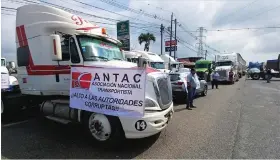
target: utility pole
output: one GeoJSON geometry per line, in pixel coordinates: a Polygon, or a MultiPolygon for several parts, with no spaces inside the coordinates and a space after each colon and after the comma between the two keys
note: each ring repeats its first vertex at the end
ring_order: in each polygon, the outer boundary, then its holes
{"type": "Polygon", "coordinates": [[[163,48],[162,50],[163,44],[162,45],[163,42],[163,34],[164,28],[162,23],[160,28],[161,36],[161,56],[163,53],[163,48]]]}
{"type": "Polygon", "coordinates": [[[199,42],[197,43],[199,44],[198,49],[198,55],[196,56],[200,57],[204,57],[203,54],[204,56],[203,50],[204,52],[203,47],[203,38],[206,36],[203,36],[203,32],[206,31],[203,27],[199,27],[198,32],[199,30],[199,34],[198,38],[199,42]]]}
{"type": "MultiPolygon", "coordinates": [[[[172,38],[172,27],[173,17],[173,13],[172,11],[171,18],[171,24],[170,28],[171,26],[170,37],[170,48],[169,55],[171,58],[171,54],[172,50],[171,52],[172,42],[171,44],[172,38]]],[[[171,70],[170,61],[170,57],[169,60],[169,70],[171,70]]]]}
{"type": "MultiPolygon", "coordinates": [[[[177,45],[176,31],[177,29],[177,19],[175,19],[175,41],[177,45]]],[[[174,50],[174,60],[176,60],[176,47],[174,50]]]]}
{"type": "Polygon", "coordinates": [[[207,49],[205,52],[205,61],[207,58],[207,49]]]}

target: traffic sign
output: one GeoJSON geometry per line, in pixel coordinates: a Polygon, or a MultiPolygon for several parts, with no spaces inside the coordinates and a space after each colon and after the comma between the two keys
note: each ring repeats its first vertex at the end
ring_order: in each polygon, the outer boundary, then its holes
{"type": "Polygon", "coordinates": [[[173,51],[177,51],[177,46],[174,46],[170,47],[165,47],[165,52],[170,52],[170,50],[173,51]]]}
{"type": "MultiPolygon", "coordinates": [[[[171,42],[171,46],[176,46],[177,45],[177,41],[176,40],[172,40],[171,42]]],[[[165,41],[165,46],[168,47],[170,46],[170,41],[165,41]]]]}
{"type": "Polygon", "coordinates": [[[120,21],[122,22],[118,22],[117,25],[117,39],[122,42],[123,46],[122,47],[123,50],[128,51],[130,50],[130,32],[129,21],[120,21]]]}

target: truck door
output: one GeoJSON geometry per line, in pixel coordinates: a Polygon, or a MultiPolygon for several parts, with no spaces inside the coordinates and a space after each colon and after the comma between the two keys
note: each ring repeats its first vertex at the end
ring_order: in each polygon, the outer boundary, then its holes
{"type": "MultiPolygon", "coordinates": [[[[71,37],[70,37],[66,39],[64,38],[61,43],[62,53],[63,60],[58,63],[61,65],[68,65],[69,67],[73,65],[83,65],[82,59],[78,51],[75,38],[71,37]]],[[[70,78],[71,80],[70,73],[68,74],[62,74],[56,75],[56,81],[57,87],[62,89],[69,88],[70,84],[70,78]]]]}

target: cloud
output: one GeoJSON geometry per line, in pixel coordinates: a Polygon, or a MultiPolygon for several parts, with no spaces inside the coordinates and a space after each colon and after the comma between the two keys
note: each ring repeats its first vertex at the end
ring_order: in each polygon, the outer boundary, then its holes
{"type": "MultiPolygon", "coordinates": [[[[51,0],[45,1],[56,4],[86,13],[121,20],[125,20],[129,19],[132,22],[142,23],[141,25],[131,24],[131,46],[136,49],[143,50],[144,46],[138,43],[137,38],[141,33],[149,32],[154,33],[157,39],[155,43],[151,43],[150,51],[160,54],[160,30],[159,25],[162,24],[166,27],[170,26],[171,11],[174,11],[174,16],[184,28],[177,26],[177,36],[191,44],[179,44],[177,53],[178,57],[196,56],[198,54],[184,46],[197,50],[197,40],[184,30],[190,31],[193,35],[198,36],[197,27],[203,27],[209,32],[204,32],[205,39],[204,40],[206,44],[222,52],[239,52],[248,61],[264,61],[268,59],[276,59],[280,51],[280,40],[279,29],[252,30],[222,31],[212,31],[218,29],[241,28],[248,28],[272,26],[280,26],[279,16],[280,12],[279,8],[272,9],[280,4],[279,0],[270,0],[264,1],[258,0],[252,4],[252,0],[235,1],[223,0],[210,0],[206,1],[198,0],[175,0],[171,1],[163,0],[116,0],[115,2],[121,3],[128,6],[136,11],[142,11],[161,17],[168,21],[163,21],[156,18],[150,18],[146,16],[137,14],[105,3],[98,0],[93,1],[89,0],[83,0],[82,3],[90,4],[117,13],[115,14],[86,5],[69,0],[59,0],[55,1],[51,0]]],[[[2,38],[2,53],[7,59],[14,60],[16,56],[15,37],[15,16],[1,14],[2,26],[1,30],[2,38]]],[[[98,22],[111,23],[109,24],[97,24],[107,28],[110,35],[116,37],[116,25],[109,25],[115,22],[82,15],[81,16],[90,20],[98,22]]],[[[2,6],[15,8],[23,4],[18,4],[6,2],[2,2],[2,6]]],[[[218,54],[209,48],[204,47],[208,52],[210,59],[214,59],[213,53],[218,54]]],[[[168,35],[164,32],[164,39],[169,40],[168,35]]],[[[10,13],[5,10],[4,13],[10,13]]]]}

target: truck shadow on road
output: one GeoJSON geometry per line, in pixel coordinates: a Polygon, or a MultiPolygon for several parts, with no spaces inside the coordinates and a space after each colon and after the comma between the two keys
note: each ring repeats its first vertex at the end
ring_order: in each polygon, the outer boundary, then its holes
{"type": "Polygon", "coordinates": [[[97,145],[90,141],[80,125],[71,124],[67,125],[60,124],[47,120],[43,120],[40,118],[36,118],[27,122],[17,125],[5,127],[2,126],[2,157],[13,159],[31,159],[35,158],[54,159],[102,159],[130,159],[136,157],[147,150],[149,148],[156,142],[159,137],[159,134],[148,138],[135,140],[126,140],[119,146],[112,148],[105,148],[97,145]]]}

